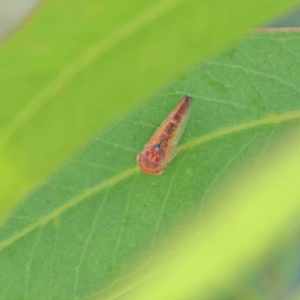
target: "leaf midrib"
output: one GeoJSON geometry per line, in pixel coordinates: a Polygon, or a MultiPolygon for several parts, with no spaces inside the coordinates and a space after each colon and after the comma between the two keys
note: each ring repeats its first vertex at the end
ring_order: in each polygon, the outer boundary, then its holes
{"type": "MultiPolygon", "coordinates": [[[[70,208],[76,205],[87,198],[99,192],[105,188],[116,184],[120,181],[138,172],[139,168],[137,166],[126,170],[115,176],[105,181],[100,183],[92,188],[88,189],[56,209],[51,213],[39,219],[32,224],[10,238],[7,239],[0,243],[0,251],[1,251],[29,233],[38,227],[43,226],[51,220],[55,218],[70,208]]],[[[223,136],[233,133],[266,125],[283,123],[283,122],[300,118],[300,109],[295,111],[287,112],[281,114],[269,116],[261,119],[239,124],[214,131],[189,141],[183,145],[178,147],[178,151],[184,151],[223,136]]]]}

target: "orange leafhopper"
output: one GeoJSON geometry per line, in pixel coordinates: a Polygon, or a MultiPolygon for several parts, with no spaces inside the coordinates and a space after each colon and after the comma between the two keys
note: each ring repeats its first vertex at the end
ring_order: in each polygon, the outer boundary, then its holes
{"type": "Polygon", "coordinates": [[[174,157],[176,154],[176,146],[186,126],[189,115],[190,110],[190,106],[192,102],[192,98],[188,96],[184,96],[178,104],[171,112],[168,116],[159,127],[144,147],[143,151],[137,155],[137,162],[142,171],[148,174],[155,175],[159,175],[163,173],[166,166],[174,157]]]}

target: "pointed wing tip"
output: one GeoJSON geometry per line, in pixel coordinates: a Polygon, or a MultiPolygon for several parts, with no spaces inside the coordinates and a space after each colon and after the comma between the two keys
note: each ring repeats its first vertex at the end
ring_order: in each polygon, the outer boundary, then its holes
{"type": "Polygon", "coordinates": [[[185,95],[184,98],[184,100],[188,102],[192,102],[193,100],[193,98],[187,95],[185,95]]]}

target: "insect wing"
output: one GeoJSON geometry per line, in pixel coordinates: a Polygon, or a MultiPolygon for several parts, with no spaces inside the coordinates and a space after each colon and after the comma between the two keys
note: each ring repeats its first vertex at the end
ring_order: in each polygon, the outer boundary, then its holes
{"type": "Polygon", "coordinates": [[[158,144],[165,144],[166,150],[169,153],[176,145],[180,139],[187,123],[188,118],[190,113],[190,106],[192,102],[192,98],[185,95],[179,103],[171,112],[155,132],[146,145],[145,144],[144,150],[154,149],[158,144]]]}
{"type": "Polygon", "coordinates": [[[167,153],[167,162],[169,162],[174,158],[178,151],[177,147],[176,147],[178,143],[181,138],[187,124],[189,118],[190,112],[190,106],[191,102],[189,102],[188,106],[181,117],[181,119],[177,127],[170,135],[170,136],[168,140],[167,153]]]}

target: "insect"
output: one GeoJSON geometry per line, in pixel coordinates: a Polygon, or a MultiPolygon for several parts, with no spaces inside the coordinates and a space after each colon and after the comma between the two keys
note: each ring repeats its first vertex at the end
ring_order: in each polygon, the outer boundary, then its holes
{"type": "Polygon", "coordinates": [[[190,106],[192,102],[192,98],[188,96],[184,96],[175,108],[171,112],[168,116],[159,127],[144,147],[143,151],[137,155],[137,162],[142,171],[148,174],[155,175],[159,175],[163,173],[166,166],[174,157],[178,151],[176,150],[176,146],[186,126],[189,115],[190,110],[190,106]]]}

